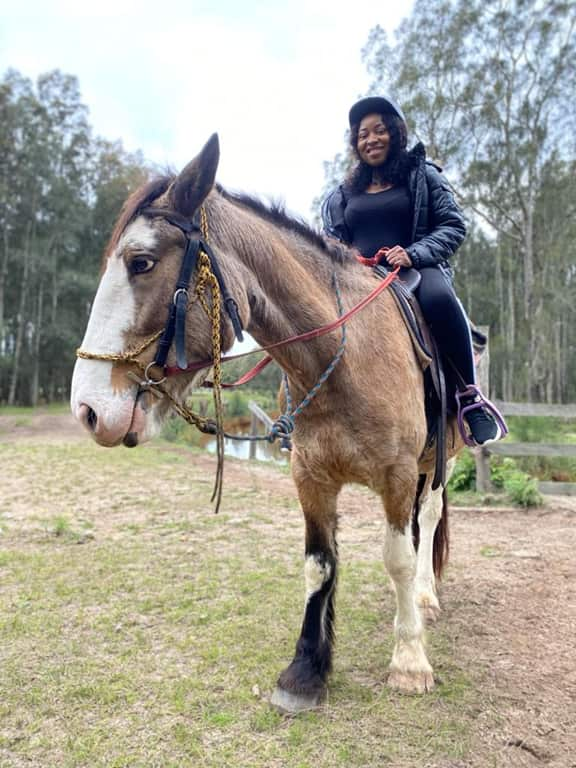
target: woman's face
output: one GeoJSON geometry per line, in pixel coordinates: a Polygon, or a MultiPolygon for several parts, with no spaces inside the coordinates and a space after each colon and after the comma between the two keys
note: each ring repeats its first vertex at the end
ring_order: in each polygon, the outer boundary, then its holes
{"type": "Polygon", "coordinates": [[[373,167],[378,166],[383,164],[387,158],[390,146],[390,135],[381,115],[375,114],[371,114],[364,117],[361,122],[358,131],[357,148],[358,154],[362,161],[373,167]]]}

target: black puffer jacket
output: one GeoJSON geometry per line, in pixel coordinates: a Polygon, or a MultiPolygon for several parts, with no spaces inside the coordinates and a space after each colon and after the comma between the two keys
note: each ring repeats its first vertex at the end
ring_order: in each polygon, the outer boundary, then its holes
{"type": "MultiPolygon", "coordinates": [[[[418,269],[431,266],[442,266],[450,275],[452,271],[447,260],[453,255],[464,239],[466,231],[464,220],[461,212],[448,185],[443,178],[438,167],[426,161],[424,146],[419,142],[409,153],[412,165],[409,177],[408,186],[413,207],[412,244],[406,248],[414,267],[418,269]]],[[[327,234],[349,244],[352,239],[346,227],[344,213],[349,195],[341,185],[325,198],[322,207],[322,218],[324,230],[327,234]]]]}

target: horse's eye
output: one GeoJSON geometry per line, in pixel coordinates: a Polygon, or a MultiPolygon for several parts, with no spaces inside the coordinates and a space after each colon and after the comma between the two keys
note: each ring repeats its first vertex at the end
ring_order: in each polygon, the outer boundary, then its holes
{"type": "Polygon", "coordinates": [[[151,271],[154,267],[156,263],[153,259],[148,258],[141,256],[133,258],[129,267],[131,274],[135,275],[145,273],[151,271]]]}

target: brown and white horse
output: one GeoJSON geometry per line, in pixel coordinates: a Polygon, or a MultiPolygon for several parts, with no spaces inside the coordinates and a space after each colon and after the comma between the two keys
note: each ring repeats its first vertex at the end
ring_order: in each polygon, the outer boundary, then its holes
{"type": "MultiPolygon", "coordinates": [[[[286,710],[296,711],[316,706],[324,694],[332,660],[335,586],[337,578],[337,496],[345,482],[366,485],[381,497],[385,513],[384,561],[396,593],[395,643],[388,680],[390,687],[409,692],[424,692],[434,687],[433,672],[424,648],[422,609],[433,612],[438,609],[432,563],[436,530],[436,574],[440,570],[446,549],[436,529],[442,515],[442,489],[429,493],[433,456],[423,457],[427,435],[421,368],[393,298],[386,291],[348,323],[346,352],[311,404],[296,418],[293,436],[292,472],[305,520],[305,610],[294,659],[280,676],[271,702],[286,710]],[[410,523],[419,477],[426,474],[417,557],[410,523]]],[[[233,196],[214,185],[219,156],[218,139],[214,135],[195,159],[178,176],[161,178],[145,186],[126,201],[106,252],[101,277],[82,347],[90,353],[106,358],[140,347],[166,323],[186,242],[183,232],[162,216],[150,215],[150,208],[169,209],[179,221],[191,221],[202,207],[208,225],[210,242],[247,332],[263,347],[338,319],[333,279],[336,274],[345,310],[362,300],[375,286],[375,276],[354,260],[347,249],[331,246],[304,224],[245,196],[233,196]]],[[[152,437],[169,407],[168,401],[155,399],[128,376],[133,364],[102,359],[78,359],[73,374],[71,409],[101,446],[133,445],[152,437]]],[[[333,358],[340,343],[340,330],[314,340],[280,347],[271,354],[287,374],[293,401],[301,402],[333,358]]],[[[186,319],[186,349],[189,360],[206,360],[211,354],[211,322],[197,301],[189,303],[186,319]]],[[[182,396],[198,382],[198,376],[188,375],[168,380],[164,386],[173,396],[182,396]]],[[[231,348],[235,336],[229,318],[221,316],[222,350],[231,348]]],[[[154,344],[140,354],[144,363],[153,360],[154,344]]],[[[174,353],[171,349],[167,363],[173,364],[174,353]]]]}

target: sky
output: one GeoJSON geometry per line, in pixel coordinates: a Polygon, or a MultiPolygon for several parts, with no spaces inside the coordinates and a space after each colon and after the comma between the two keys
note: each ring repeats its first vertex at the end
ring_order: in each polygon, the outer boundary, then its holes
{"type": "Polygon", "coordinates": [[[217,180],[229,189],[248,192],[266,199],[283,200],[289,211],[310,220],[313,199],[322,192],[325,163],[344,150],[348,110],[355,100],[367,92],[370,80],[360,56],[371,29],[380,24],[390,35],[411,8],[411,0],[401,3],[390,0],[363,0],[357,7],[349,0],[133,0],[99,0],[97,10],[83,10],[78,0],[24,0],[17,2],[0,1],[0,74],[10,67],[31,78],[55,68],[77,76],[95,134],[110,140],[120,139],[128,151],[141,150],[148,161],[180,170],[198,152],[213,131],[219,134],[221,151],[217,180]]]}

